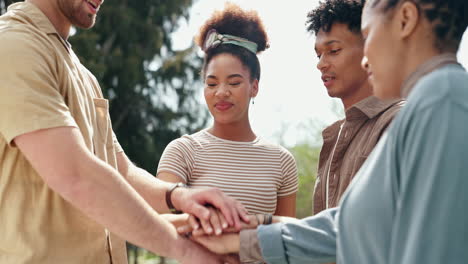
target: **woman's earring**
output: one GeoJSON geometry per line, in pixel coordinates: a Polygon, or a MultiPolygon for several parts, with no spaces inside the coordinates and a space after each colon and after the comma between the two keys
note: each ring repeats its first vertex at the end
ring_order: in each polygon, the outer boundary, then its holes
{"type": "Polygon", "coordinates": [[[255,101],[255,97],[252,97],[252,104],[254,105],[255,104],[254,99],[255,101]]]}

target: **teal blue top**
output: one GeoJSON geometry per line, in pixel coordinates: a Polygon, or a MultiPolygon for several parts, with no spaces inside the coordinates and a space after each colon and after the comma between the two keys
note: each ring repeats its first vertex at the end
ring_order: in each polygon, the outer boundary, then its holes
{"type": "Polygon", "coordinates": [[[413,264],[468,263],[468,74],[460,65],[448,64],[422,77],[413,88],[408,97],[406,103],[365,163],[343,197],[338,208],[327,210],[315,216],[304,219],[294,223],[259,226],[258,235],[263,256],[268,263],[319,263],[336,261],[341,264],[413,264]]]}

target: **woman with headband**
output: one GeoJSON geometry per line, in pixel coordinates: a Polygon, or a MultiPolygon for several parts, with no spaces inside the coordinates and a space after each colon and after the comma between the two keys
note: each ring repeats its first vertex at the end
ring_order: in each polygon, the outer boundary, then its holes
{"type": "MultiPolygon", "coordinates": [[[[268,142],[254,133],[249,120],[249,107],[259,91],[260,67],[257,53],[264,51],[268,46],[267,35],[260,19],[255,11],[245,11],[233,4],[227,4],[224,10],[215,12],[212,16],[201,28],[196,41],[205,53],[202,75],[204,83],[204,95],[207,106],[215,122],[211,127],[191,135],[185,135],[171,142],[166,148],[160,160],[156,177],[169,182],[180,182],[193,187],[216,187],[242,203],[251,214],[272,214],[286,216],[295,216],[295,202],[298,185],[296,164],[294,158],[285,148],[268,142]]],[[[221,233],[218,228],[214,233],[221,233]]],[[[218,221],[224,222],[223,218],[218,221]]]]}
{"type": "Polygon", "coordinates": [[[340,202],[339,207],[323,211],[313,217],[270,225],[264,225],[252,230],[243,230],[240,235],[230,234],[219,237],[201,237],[198,241],[218,253],[240,253],[241,261],[263,259],[270,263],[321,263],[333,261],[345,264],[369,263],[376,264],[411,264],[468,263],[468,139],[468,73],[459,63],[456,56],[462,37],[468,26],[468,0],[367,0],[364,8],[361,27],[365,39],[363,67],[367,70],[376,95],[381,98],[406,97],[407,101],[362,167],[340,202]]]}

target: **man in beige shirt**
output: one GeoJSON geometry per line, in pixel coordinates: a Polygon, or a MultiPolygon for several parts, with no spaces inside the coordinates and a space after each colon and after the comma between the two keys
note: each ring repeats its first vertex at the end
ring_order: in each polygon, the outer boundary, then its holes
{"type": "Polygon", "coordinates": [[[9,6],[7,13],[0,17],[0,178],[0,263],[114,263],[127,263],[124,239],[162,255],[176,259],[183,263],[223,263],[220,258],[192,242],[177,235],[175,228],[157,213],[169,212],[170,207],[185,211],[207,220],[210,213],[203,205],[210,204],[220,209],[226,218],[228,224],[240,227],[240,218],[246,218],[245,210],[239,203],[215,189],[199,190],[182,188],[157,180],[150,174],[133,165],[122,150],[112,130],[108,109],[108,101],[104,99],[96,79],[79,61],[67,40],[72,25],[84,28],[93,27],[102,0],[29,0],[9,6]]]}
{"type": "Polygon", "coordinates": [[[360,29],[361,16],[363,4],[359,1],[337,0],[329,0],[323,2],[308,14],[307,27],[308,31],[316,34],[315,50],[319,60],[317,67],[322,74],[322,79],[329,95],[340,99],[345,109],[345,119],[336,122],[325,129],[322,134],[323,138],[323,144],[320,154],[318,171],[314,194],[314,213],[336,206],[354,176],[366,159],[392,120],[403,104],[402,100],[383,101],[373,96],[372,88],[369,82],[367,73],[361,66],[364,42],[360,29]]]}

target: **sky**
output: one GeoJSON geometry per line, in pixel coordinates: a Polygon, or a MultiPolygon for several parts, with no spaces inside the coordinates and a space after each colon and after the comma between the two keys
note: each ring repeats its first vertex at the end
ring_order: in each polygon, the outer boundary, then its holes
{"type": "MultiPolygon", "coordinates": [[[[343,114],[341,101],[329,97],[321,80],[319,70],[315,67],[318,61],[314,51],[314,36],[305,31],[306,13],[318,6],[318,0],[297,0],[283,1],[261,0],[230,0],[243,8],[256,10],[263,21],[270,41],[270,48],[258,55],[260,61],[262,74],[259,87],[259,93],[250,109],[250,116],[251,124],[256,134],[271,141],[290,147],[305,142],[315,145],[320,145],[320,132],[326,126],[341,118],[343,114]]],[[[188,21],[182,21],[179,28],[172,36],[175,49],[187,48],[192,42],[200,27],[211,15],[214,10],[222,10],[226,1],[222,0],[197,0],[190,10],[190,17],[188,21]]],[[[466,31],[458,55],[459,61],[468,69],[468,31],[466,31]]],[[[200,83],[199,101],[204,104],[202,83],[200,83]]]]}

